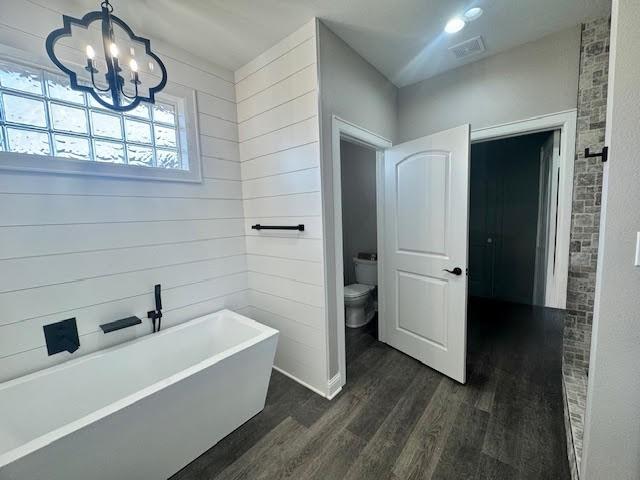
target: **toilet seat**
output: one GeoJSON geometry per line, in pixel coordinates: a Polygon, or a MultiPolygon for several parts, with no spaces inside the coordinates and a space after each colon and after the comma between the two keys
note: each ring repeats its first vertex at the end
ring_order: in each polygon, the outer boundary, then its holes
{"type": "Polygon", "coordinates": [[[362,284],[356,284],[351,284],[344,287],[344,298],[351,300],[366,296],[374,289],[374,286],[362,284]]]}

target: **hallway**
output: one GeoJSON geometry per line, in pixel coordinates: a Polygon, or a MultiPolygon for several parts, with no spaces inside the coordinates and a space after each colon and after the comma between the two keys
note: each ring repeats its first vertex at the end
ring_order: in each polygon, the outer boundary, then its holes
{"type": "Polygon", "coordinates": [[[331,403],[277,372],[273,371],[266,409],[174,476],[171,480],[248,479],[467,479],[569,479],[563,423],[561,377],[562,318],[558,312],[529,306],[483,301],[472,301],[469,308],[468,351],[468,384],[463,386],[376,340],[376,332],[367,327],[347,332],[348,384],[331,403]]]}

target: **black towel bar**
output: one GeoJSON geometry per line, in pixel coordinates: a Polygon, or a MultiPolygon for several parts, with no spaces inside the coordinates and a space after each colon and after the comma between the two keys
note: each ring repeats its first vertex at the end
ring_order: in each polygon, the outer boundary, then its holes
{"type": "Polygon", "coordinates": [[[251,227],[252,229],[260,231],[261,230],[292,230],[303,231],[306,229],[305,228],[304,224],[300,224],[295,226],[269,226],[257,224],[251,227]]]}

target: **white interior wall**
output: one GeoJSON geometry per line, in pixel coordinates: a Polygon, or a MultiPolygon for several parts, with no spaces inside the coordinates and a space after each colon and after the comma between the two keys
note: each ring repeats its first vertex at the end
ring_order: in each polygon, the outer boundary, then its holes
{"type": "Polygon", "coordinates": [[[249,284],[249,316],[281,331],[275,362],[277,368],[323,394],[327,392],[324,256],[320,183],[318,88],[316,45],[316,24],[315,19],[235,72],[242,180],[249,284]],[[268,225],[290,225],[305,224],[305,231],[254,231],[250,226],[257,223],[268,225]]]}
{"type": "MultiPolygon", "coordinates": [[[[162,283],[164,311],[163,326],[167,327],[224,307],[243,309],[248,303],[245,246],[245,231],[237,137],[234,74],[165,44],[151,41],[167,66],[170,82],[196,90],[204,179],[202,184],[175,183],[45,174],[0,172],[0,339],[0,382],[68,359],[72,356],[64,352],[48,358],[42,329],[43,325],[72,317],[77,317],[81,345],[75,357],[152,332],[145,313],[154,306],[153,285],[162,283]],[[98,328],[99,324],[136,314],[144,320],[142,325],[106,335],[98,328]]],[[[62,13],[81,16],[85,13],[72,1],[64,12],[53,11],[44,1],[0,0],[0,44],[43,57],[46,34],[62,25],[62,13]]],[[[68,55],[84,55],[81,51],[68,50],[68,55]]]]}
{"type": "Polygon", "coordinates": [[[347,141],[341,141],[341,169],[342,203],[343,259],[345,285],[356,283],[354,258],[361,252],[372,253],[377,253],[377,221],[376,170],[377,158],[375,151],[347,141]]]}
{"type": "Polygon", "coordinates": [[[611,46],[607,110],[606,143],[610,149],[609,161],[604,165],[601,224],[596,285],[591,355],[581,479],[586,480],[609,478],[628,480],[640,478],[640,377],[638,370],[640,359],[640,266],[634,266],[637,236],[640,229],[640,175],[638,145],[640,134],[640,65],[637,58],[640,47],[640,4],[635,0],[613,0],[611,46]]]}
{"type": "Polygon", "coordinates": [[[470,123],[473,129],[497,125],[575,108],[577,100],[580,48],[580,27],[572,28],[495,55],[401,89],[398,96],[398,140],[402,142],[464,124],[470,123]]]}
{"type": "Polygon", "coordinates": [[[329,375],[332,379],[338,372],[337,323],[335,305],[342,306],[344,300],[335,298],[336,279],[335,262],[333,191],[332,120],[334,115],[392,141],[396,138],[397,88],[380,73],[323,24],[319,21],[318,30],[320,74],[322,173],[322,210],[324,230],[327,287],[326,292],[327,317],[329,349],[329,375]]]}

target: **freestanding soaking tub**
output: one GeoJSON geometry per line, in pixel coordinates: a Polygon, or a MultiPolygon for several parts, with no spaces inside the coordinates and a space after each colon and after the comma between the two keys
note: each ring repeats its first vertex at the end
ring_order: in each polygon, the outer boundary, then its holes
{"type": "Polygon", "coordinates": [[[228,310],[224,310],[103,351],[98,352],[4,383],[0,385],[0,480],[162,480],[172,475],[263,409],[277,342],[277,331],[228,310]]]}

